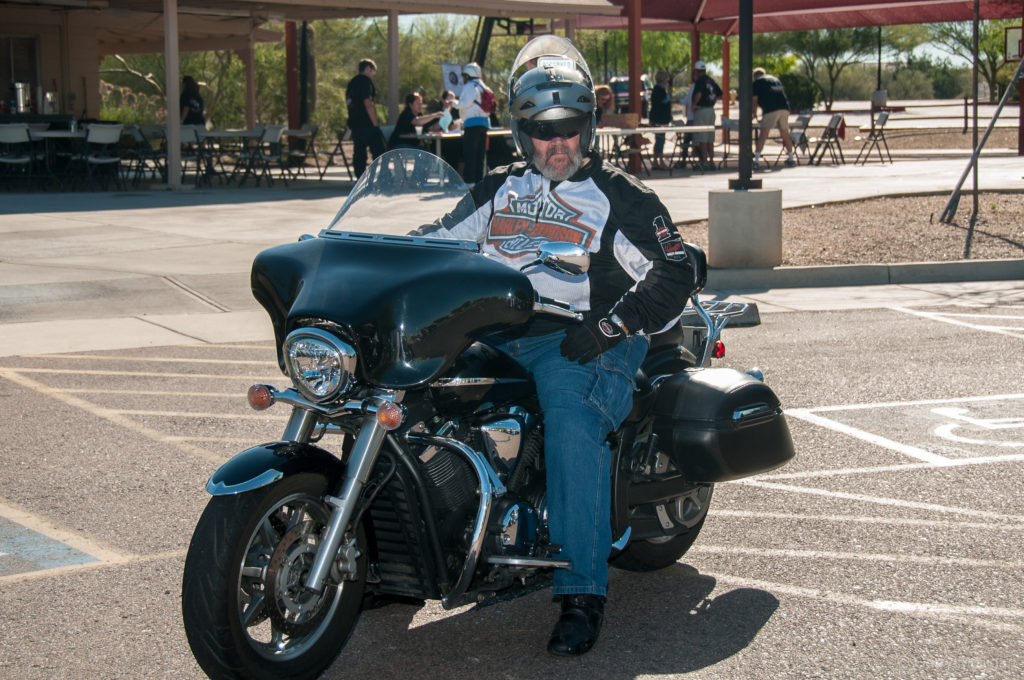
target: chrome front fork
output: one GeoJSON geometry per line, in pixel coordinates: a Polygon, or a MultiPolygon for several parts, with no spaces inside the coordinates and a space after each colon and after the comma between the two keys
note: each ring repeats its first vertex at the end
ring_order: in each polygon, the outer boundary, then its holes
{"type": "MultiPolygon", "coordinates": [[[[327,495],[324,500],[333,510],[311,568],[304,585],[308,590],[318,593],[322,591],[333,561],[339,550],[347,528],[352,520],[361,491],[367,482],[379,455],[387,430],[378,420],[375,408],[366,405],[373,400],[369,400],[363,404],[367,413],[351,451],[343,483],[337,496],[327,495]]],[[[390,400],[392,395],[382,396],[376,398],[390,400]]]]}

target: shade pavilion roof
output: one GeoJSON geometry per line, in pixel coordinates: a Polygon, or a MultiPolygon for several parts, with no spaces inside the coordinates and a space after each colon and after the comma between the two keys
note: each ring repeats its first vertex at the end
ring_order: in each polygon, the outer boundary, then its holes
{"type": "MultiPolygon", "coordinates": [[[[756,0],[753,4],[753,30],[760,33],[819,29],[946,22],[972,20],[974,15],[974,0],[756,0]]],[[[727,35],[738,33],[739,15],[739,0],[642,0],[641,10],[644,30],[672,30],[727,35]]],[[[1024,13],[1024,4],[1019,0],[981,0],[980,5],[980,19],[1021,18],[1024,13]]],[[[580,17],[577,26],[581,28],[625,29],[627,24],[624,14],[614,18],[589,16],[580,17]]],[[[618,5],[625,6],[628,0],[610,0],[618,5]]]]}
{"type": "MultiPolygon", "coordinates": [[[[617,15],[621,9],[607,0],[178,0],[178,13],[251,18],[259,20],[305,20],[321,18],[384,16],[394,9],[400,14],[449,13],[455,14],[506,17],[566,18],[581,14],[596,15],[617,15]]],[[[34,6],[49,8],[105,10],[162,14],[163,0],[0,0],[0,14],[5,6],[17,7],[34,6]]]]}

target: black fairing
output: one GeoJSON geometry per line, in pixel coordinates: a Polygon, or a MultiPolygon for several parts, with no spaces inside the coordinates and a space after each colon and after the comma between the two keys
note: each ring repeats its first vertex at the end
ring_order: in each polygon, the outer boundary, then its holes
{"type": "Polygon", "coordinates": [[[327,231],[325,236],[270,248],[256,256],[251,275],[252,294],[270,315],[277,341],[279,362],[283,371],[282,341],[291,330],[319,318],[347,328],[357,352],[359,377],[377,386],[393,389],[406,389],[427,383],[448,369],[463,350],[481,336],[526,322],[532,313],[534,290],[524,274],[480,255],[474,244],[409,237],[388,237],[327,231]]]}
{"type": "Polygon", "coordinates": [[[474,343],[462,354],[452,366],[431,389],[432,400],[439,413],[452,415],[471,412],[487,405],[503,405],[511,403],[523,403],[535,397],[536,389],[530,374],[520,364],[503,352],[483,343],[474,343]]]}

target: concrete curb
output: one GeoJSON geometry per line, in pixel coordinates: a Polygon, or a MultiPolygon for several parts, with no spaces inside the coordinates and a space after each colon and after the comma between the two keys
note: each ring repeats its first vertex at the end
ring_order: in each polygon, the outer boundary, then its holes
{"type": "Polygon", "coordinates": [[[977,281],[1024,280],[1024,259],[1007,259],[1003,260],[966,260],[938,262],[762,268],[754,269],[709,269],[707,289],[737,291],[783,288],[804,288],[977,281]]]}

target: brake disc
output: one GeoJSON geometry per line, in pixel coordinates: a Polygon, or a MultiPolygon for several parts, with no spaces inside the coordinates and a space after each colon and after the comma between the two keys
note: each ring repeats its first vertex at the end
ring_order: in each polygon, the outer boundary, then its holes
{"type": "Polygon", "coordinates": [[[308,539],[315,522],[309,520],[295,526],[282,537],[269,562],[266,580],[266,602],[267,612],[275,628],[290,636],[300,636],[316,628],[325,616],[332,587],[327,587],[319,594],[306,589],[304,583],[314,561],[318,545],[308,539]]]}

